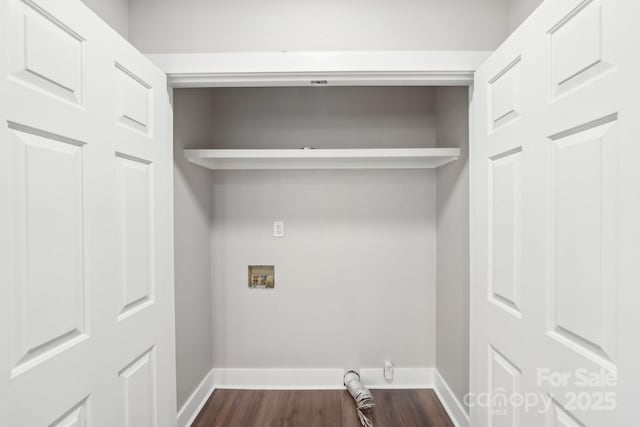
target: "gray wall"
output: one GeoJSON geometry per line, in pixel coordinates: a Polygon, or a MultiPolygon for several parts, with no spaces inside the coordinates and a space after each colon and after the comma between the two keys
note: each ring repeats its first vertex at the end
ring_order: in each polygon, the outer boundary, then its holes
{"type": "Polygon", "coordinates": [[[374,3],[364,0],[317,2],[309,0],[278,0],[266,3],[258,0],[243,0],[232,2],[219,0],[80,0],[144,53],[310,50],[493,50],[512,32],[516,29],[543,0],[403,0],[397,1],[379,0],[374,3]]]}
{"type": "Polygon", "coordinates": [[[211,311],[211,264],[210,233],[212,204],[211,175],[209,171],[189,163],[184,158],[182,149],[205,143],[209,138],[210,92],[206,90],[177,90],[174,94],[174,166],[175,254],[175,288],[177,383],[177,393],[178,407],[181,407],[212,367],[211,346],[212,334],[211,311]]]}
{"type": "Polygon", "coordinates": [[[544,1],[542,0],[509,0],[509,20],[510,32],[514,32],[524,20],[544,1]]]}
{"type": "Polygon", "coordinates": [[[129,28],[129,0],[80,0],[84,3],[95,13],[99,16],[126,39],[128,38],[129,28]]]}
{"type": "Polygon", "coordinates": [[[543,0],[430,0],[421,2],[413,0],[390,1],[380,0],[373,4],[365,0],[322,2],[283,0],[267,3],[256,0],[244,0],[235,2],[195,0],[81,0],[126,39],[130,39],[136,47],[146,53],[175,52],[316,50],[493,50],[512,32],[516,29],[543,0]]]}
{"type": "MultiPolygon", "coordinates": [[[[212,284],[214,366],[219,368],[330,367],[380,367],[388,357],[399,367],[435,366],[435,171],[313,171],[215,172],[213,181],[212,284]],[[276,265],[276,287],[272,290],[252,290],[247,288],[247,266],[251,264],[276,265]],[[272,238],[272,221],[284,220],[286,237],[272,238]]],[[[392,146],[434,146],[436,129],[433,123],[433,88],[273,88],[269,89],[213,89],[212,146],[217,148],[340,147],[392,146]]]]}
{"type": "Polygon", "coordinates": [[[493,50],[509,35],[509,15],[508,0],[335,0],[323,1],[301,0],[238,0],[234,1],[216,0],[130,0],[130,38],[133,44],[145,53],[182,52],[315,50],[493,50]]]}
{"type": "Polygon", "coordinates": [[[439,147],[461,147],[461,157],[458,161],[437,169],[437,298],[436,307],[437,317],[436,364],[440,373],[461,402],[465,394],[469,392],[469,220],[468,127],[468,88],[459,88],[437,88],[435,97],[436,127],[439,147]]]}
{"type": "Polygon", "coordinates": [[[212,248],[213,264],[213,344],[214,366],[218,368],[381,367],[385,359],[392,359],[398,367],[435,367],[435,177],[433,171],[268,171],[264,172],[222,172],[214,175],[212,248]],[[247,288],[247,268],[249,264],[275,265],[276,286],[274,290],[256,290],[247,288]],[[285,238],[272,238],[273,220],[284,220],[285,238]]]}
{"type": "Polygon", "coordinates": [[[213,90],[212,148],[298,148],[308,146],[319,148],[373,148],[394,146],[403,147],[427,147],[435,145],[435,129],[433,117],[433,89],[428,87],[416,88],[390,87],[386,88],[330,87],[297,87],[291,88],[222,88],[213,90]]]}

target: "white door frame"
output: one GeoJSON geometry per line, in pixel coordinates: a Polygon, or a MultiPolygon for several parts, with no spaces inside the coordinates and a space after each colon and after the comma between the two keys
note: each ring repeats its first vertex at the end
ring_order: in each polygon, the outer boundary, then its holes
{"type": "MultiPolygon", "coordinates": [[[[148,58],[166,73],[171,106],[173,109],[173,90],[181,88],[248,87],[361,86],[375,87],[394,86],[467,86],[469,90],[469,141],[470,159],[474,159],[474,120],[473,87],[475,71],[494,52],[490,51],[437,51],[381,52],[366,51],[354,52],[320,52],[293,52],[178,54],[148,54],[148,58]]],[[[469,251],[470,262],[473,256],[474,217],[473,210],[474,205],[473,162],[469,161],[470,234],[469,251]]],[[[469,278],[470,296],[474,287],[473,274],[469,278]]],[[[473,342],[473,324],[469,324],[470,344],[473,342]]],[[[474,347],[470,345],[469,360],[472,364],[471,351],[474,347]]],[[[169,134],[173,139],[173,130],[169,134]]],[[[470,379],[474,376],[471,370],[470,379]]]]}
{"type": "Polygon", "coordinates": [[[286,52],[186,54],[148,54],[148,58],[167,74],[169,86],[175,88],[309,86],[468,86],[472,84],[475,71],[492,52],[486,51],[444,51],[382,52],[361,51],[357,52],[286,52]]]}

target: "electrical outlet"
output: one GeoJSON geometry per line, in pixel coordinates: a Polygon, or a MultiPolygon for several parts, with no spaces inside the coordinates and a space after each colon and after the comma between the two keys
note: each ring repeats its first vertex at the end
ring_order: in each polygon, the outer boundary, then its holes
{"type": "Polygon", "coordinates": [[[273,226],[273,233],[274,237],[284,237],[284,222],[282,221],[274,221],[273,226]]]}
{"type": "Polygon", "coordinates": [[[387,382],[393,381],[394,370],[394,366],[390,360],[386,360],[384,364],[384,377],[385,381],[389,381],[387,382]]]}

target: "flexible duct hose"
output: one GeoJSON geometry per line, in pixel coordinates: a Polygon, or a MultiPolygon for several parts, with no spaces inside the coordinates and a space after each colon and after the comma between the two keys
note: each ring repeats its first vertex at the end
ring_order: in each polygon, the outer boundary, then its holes
{"type": "Polygon", "coordinates": [[[358,373],[354,371],[348,371],[344,377],[344,384],[347,389],[355,401],[357,409],[357,413],[362,426],[367,427],[373,427],[373,423],[362,411],[373,408],[375,404],[374,403],[372,394],[360,381],[360,377],[358,373]]]}

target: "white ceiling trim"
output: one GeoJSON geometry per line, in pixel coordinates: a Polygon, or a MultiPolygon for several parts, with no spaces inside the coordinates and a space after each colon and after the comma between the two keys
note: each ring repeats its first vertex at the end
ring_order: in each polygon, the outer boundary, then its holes
{"type": "Polygon", "coordinates": [[[191,54],[151,54],[147,57],[167,74],[169,84],[175,87],[226,87],[275,86],[362,86],[379,86],[394,85],[409,86],[468,85],[472,83],[474,72],[492,52],[485,51],[425,51],[381,52],[266,52],[191,54]]]}

